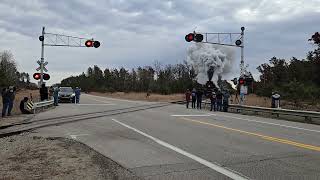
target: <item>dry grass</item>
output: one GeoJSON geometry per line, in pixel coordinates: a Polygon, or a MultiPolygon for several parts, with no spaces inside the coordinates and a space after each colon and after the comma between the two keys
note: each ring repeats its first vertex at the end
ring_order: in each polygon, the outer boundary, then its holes
{"type": "Polygon", "coordinates": [[[147,97],[147,93],[137,93],[133,92],[127,93],[122,92],[110,93],[105,93],[91,92],[90,94],[101,96],[109,97],[114,98],[125,99],[132,100],[151,101],[162,102],[166,102],[179,101],[184,100],[184,94],[178,94],[164,95],[151,93],[149,97],[147,97]]]}
{"type": "MultiPolygon", "coordinates": [[[[16,95],[14,102],[14,106],[12,112],[13,115],[20,114],[21,114],[20,111],[19,107],[20,103],[20,102],[24,97],[28,97],[30,99],[31,94],[33,98],[34,103],[35,102],[38,102],[40,98],[39,93],[39,91],[37,90],[28,90],[22,89],[24,90],[19,90],[16,95]]],[[[2,112],[2,103],[1,102],[0,108],[2,112]]],[[[2,102],[2,98],[1,101],[2,102]]]]}

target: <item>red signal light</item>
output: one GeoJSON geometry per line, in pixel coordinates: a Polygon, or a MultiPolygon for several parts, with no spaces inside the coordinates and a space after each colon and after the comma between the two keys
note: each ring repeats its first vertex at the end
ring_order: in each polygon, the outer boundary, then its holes
{"type": "Polygon", "coordinates": [[[239,84],[241,85],[245,84],[245,80],[241,78],[239,80],[239,84]]]}
{"type": "Polygon", "coordinates": [[[39,80],[41,77],[40,73],[35,73],[34,72],[33,77],[35,80],[39,80]]]}
{"type": "Polygon", "coordinates": [[[193,41],[195,36],[194,35],[193,33],[190,33],[186,35],[185,38],[186,41],[189,42],[193,41]]]}
{"type": "Polygon", "coordinates": [[[88,40],[85,42],[85,46],[88,47],[93,47],[93,41],[92,40],[88,40]]]}

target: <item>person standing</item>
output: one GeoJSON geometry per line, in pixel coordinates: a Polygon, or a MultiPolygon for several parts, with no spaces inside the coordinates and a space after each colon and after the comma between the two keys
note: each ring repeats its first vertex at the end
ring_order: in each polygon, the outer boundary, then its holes
{"type": "Polygon", "coordinates": [[[216,99],[217,101],[216,97],[216,93],[213,91],[210,96],[211,103],[211,107],[210,111],[214,110],[215,112],[216,110],[216,99]]]}
{"type": "Polygon", "coordinates": [[[2,109],[2,117],[5,117],[7,110],[9,106],[9,100],[7,92],[8,90],[7,88],[3,88],[1,93],[2,97],[3,108],[2,109]]]}
{"type": "Polygon", "coordinates": [[[221,91],[218,91],[216,96],[217,102],[217,111],[222,111],[222,105],[223,93],[222,95],[221,91]]]}
{"type": "Polygon", "coordinates": [[[189,108],[189,105],[191,93],[189,89],[188,88],[185,94],[186,104],[186,108],[189,108]]]}
{"type": "Polygon", "coordinates": [[[228,112],[229,100],[230,96],[229,92],[226,91],[223,96],[223,110],[224,112],[228,112]]]}
{"type": "Polygon", "coordinates": [[[54,106],[58,106],[58,103],[59,99],[58,101],[59,91],[60,91],[58,87],[54,87],[53,93],[54,105],[54,106]]]}
{"type": "Polygon", "coordinates": [[[194,88],[191,93],[192,101],[192,108],[195,109],[196,107],[196,91],[194,88]]]}
{"type": "Polygon", "coordinates": [[[44,85],[46,84],[42,84],[41,88],[40,89],[40,100],[43,101],[48,100],[48,88],[44,85]]]}
{"type": "Polygon", "coordinates": [[[6,115],[11,116],[11,112],[13,108],[16,91],[16,88],[14,86],[10,86],[8,91],[7,94],[9,99],[8,110],[8,114],[6,115]]]}
{"type": "Polygon", "coordinates": [[[202,102],[203,91],[200,89],[198,89],[196,93],[197,98],[196,96],[197,100],[197,109],[201,109],[202,107],[201,108],[202,102]]]}
{"type": "Polygon", "coordinates": [[[80,100],[80,96],[81,92],[80,88],[76,87],[75,92],[75,102],[78,104],[80,100]]]}

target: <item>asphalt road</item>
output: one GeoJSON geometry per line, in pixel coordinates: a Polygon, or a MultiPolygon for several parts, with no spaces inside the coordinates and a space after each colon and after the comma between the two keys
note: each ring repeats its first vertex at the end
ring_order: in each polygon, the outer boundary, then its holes
{"type": "Polygon", "coordinates": [[[34,130],[35,135],[73,138],[86,144],[106,156],[112,159],[144,179],[274,179],[320,179],[320,126],[258,117],[218,112],[203,111],[187,109],[183,105],[148,102],[139,102],[113,99],[89,95],[81,95],[81,104],[77,105],[71,104],[62,104],[53,110],[38,114],[32,121],[38,122],[55,121],[63,122],[72,118],[72,122],[47,126],[34,130]],[[93,112],[105,112],[97,117],[93,112]],[[80,116],[76,114],[84,114],[82,119],[78,121],[80,116]],[[134,111],[129,111],[131,107],[134,111]]]}

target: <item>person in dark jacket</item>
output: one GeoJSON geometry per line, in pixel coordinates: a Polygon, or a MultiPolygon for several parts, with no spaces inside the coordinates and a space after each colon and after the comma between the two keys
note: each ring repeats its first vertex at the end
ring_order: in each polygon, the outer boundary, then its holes
{"type": "Polygon", "coordinates": [[[222,105],[223,93],[222,95],[221,91],[218,91],[216,96],[217,100],[217,111],[222,111],[222,105]]]}
{"type": "Polygon", "coordinates": [[[2,113],[2,117],[5,117],[7,110],[9,106],[9,100],[7,92],[8,90],[7,88],[3,88],[1,93],[3,106],[2,113]]]}
{"type": "Polygon", "coordinates": [[[46,84],[42,84],[41,88],[40,89],[40,97],[41,101],[49,100],[48,99],[48,88],[44,85],[46,84]]]}
{"type": "Polygon", "coordinates": [[[197,109],[201,109],[202,107],[201,108],[202,102],[203,91],[200,89],[198,89],[196,93],[197,101],[197,109]]]}
{"type": "Polygon", "coordinates": [[[223,110],[224,112],[228,112],[229,102],[230,95],[229,92],[226,91],[223,95],[223,110]]]}
{"type": "Polygon", "coordinates": [[[192,101],[192,108],[195,109],[196,107],[196,98],[197,100],[196,95],[196,91],[194,88],[191,93],[192,101]]]}
{"type": "Polygon", "coordinates": [[[188,88],[185,94],[186,104],[186,108],[189,108],[189,105],[191,93],[189,89],[188,88]]]}
{"type": "Polygon", "coordinates": [[[7,94],[9,100],[8,109],[8,114],[6,115],[11,116],[11,112],[13,108],[15,96],[16,94],[16,88],[14,86],[10,86],[8,91],[7,94]]]}
{"type": "Polygon", "coordinates": [[[28,101],[29,100],[28,97],[24,97],[24,98],[25,99],[21,100],[20,105],[20,110],[22,114],[31,114],[31,112],[25,108],[26,106],[26,104],[28,101]]]}
{"type": "Polygon", "coordinates": [[[216,110],[216,99],[217,101],[216,97],[216,93],[214,92],[212,92],[210,96],[211,103],[211,107],[210,111],[214,110],[215,112],[216,110]]]}

